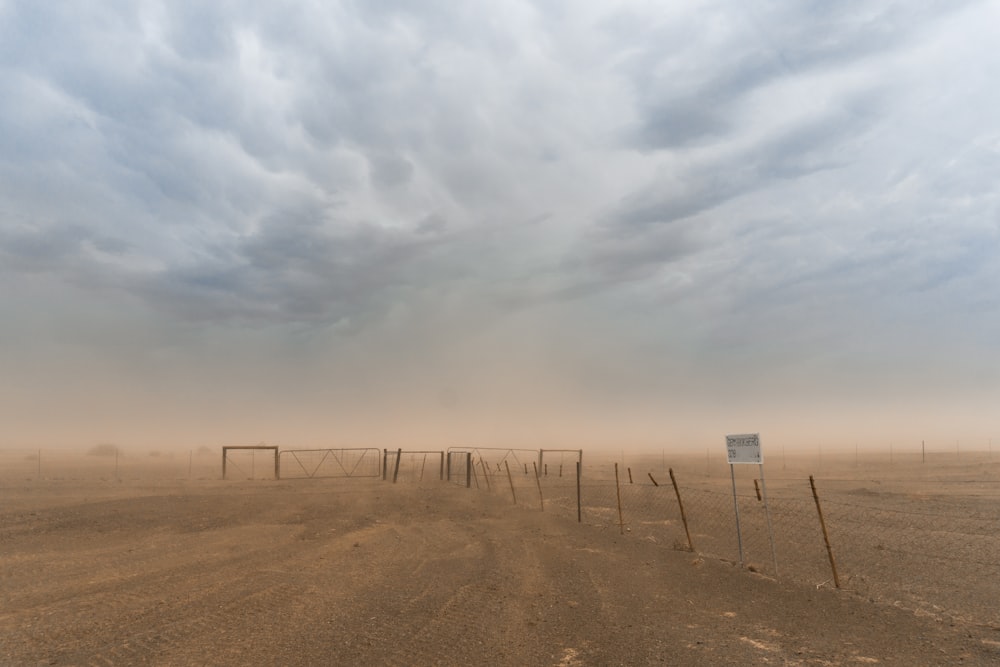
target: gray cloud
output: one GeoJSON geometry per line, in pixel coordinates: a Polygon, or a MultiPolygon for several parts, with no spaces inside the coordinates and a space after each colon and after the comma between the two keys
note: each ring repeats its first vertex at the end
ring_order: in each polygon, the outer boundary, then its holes
{"type": "MultiPolygon", "coordinates": [[[[842,388],[873,373],[914,377],[905,364],[919,360],[931,380],[978,363],[999,331],[992,285],[1000,278],[998,198],[992,176],[1000,159],[990,31],[998,12],[989,2],[833,3],[605,7],[596,3],[331,3],[282,7],[267,3],[164,3],[150,1],[77,7],[17,2],[0,9],[0,274],[39,297],[10,299],[8,315],[45,330],[45,311],[72,302],[59,331],[100,312],[149,348],[203,361],[238,339],[222,370],[259,358],[299,359],[297,369],[370,368],[372,378],[431,378],[472,387],[477,363],[508,379],[479,389],[495,397],[536,373],[547,394],[588,392],[606,399],[670,393],[689,381],[707,392],[725,385],[729,367],[774,377],[775,396],[819,376],[842,388]]],[[[113,359],[116,346],[94,334],[79,345],[113,359]]]]}

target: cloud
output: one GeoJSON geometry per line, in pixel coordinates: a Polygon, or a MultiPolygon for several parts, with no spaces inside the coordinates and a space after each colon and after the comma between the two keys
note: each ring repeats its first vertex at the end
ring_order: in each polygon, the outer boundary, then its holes
{"type": "MultiPolygon", "coordinates": [[[[38,298],[11,298],[7,317],[66,334],[112,320],[129,343],[79,333],[79,346],[108,363],[133,344],[123,368],[173,377],[173,367],[210,379],[258,362],[293,386],[292,366],[320,388],[326,376],[368,376],[372,387],[440,396],[443,385],[516,403],[519,385],[537,385],[546,400],[661,401],[694,386],[706,395],[726,387],[732,367],[763,378],[776,402],[817,381],[836,394],[883,376],[961,381],[963,370],[982,363],[1000,324],[996,313],[998,199],[992,177],[1000,157],[991,42],[997,11],[990,2],[752,4],[734,8],[704,1],[676,6],[588,3],[308,3],[286,8],[267,3],[107,3],[85,8],[13,2],[0,6],[0,94],[12,103],[0,105],[0,275],[38,298]],[[143,366],[143,348],[172,359],[143,366]]],[[[35,357],[45,360],[55,349],[39,343],[35,357]]]]}

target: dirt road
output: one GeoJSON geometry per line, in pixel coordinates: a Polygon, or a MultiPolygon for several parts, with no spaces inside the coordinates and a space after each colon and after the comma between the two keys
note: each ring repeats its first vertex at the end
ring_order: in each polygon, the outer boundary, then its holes
{"type": "Polygon", "coordinates": [[[511,506],[506,499],[443,484],[419,487],[368,481],[311,480],[291,482],[180,482],[129,486],[92,482],[14,485],[0,489],[0,661],[3,665],[623,665],[874,664],[915,665],[1000,663],[1000,632],[988,628],[952,626],[845,594],[777,582],[639,539],[511,506]]]}

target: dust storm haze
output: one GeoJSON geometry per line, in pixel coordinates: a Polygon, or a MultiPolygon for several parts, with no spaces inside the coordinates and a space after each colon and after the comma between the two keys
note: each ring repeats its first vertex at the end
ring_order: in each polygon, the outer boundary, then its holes
{"type": "Polygon", "coordinates": [[[0,3],[0,313],[0,448],[87,447],[102,441],[143,450],[265,441],[284,446],[514,446],[705,451],[731,432],[759,431],[766,446],[884,448],[887,443],[964,443],[983,450],[994,434],[1000,387],[1000,259],[1000,211],[994,177],[1000,156],[992,26],[1000,19],[995,2],[869,8],[723,7],[697,2],[674,8],[593,3],[481,4],[461,10],[341,3],[277,13],[266,4],[232,8],[144,2],[89,10],[18,3],[0,3]]]}

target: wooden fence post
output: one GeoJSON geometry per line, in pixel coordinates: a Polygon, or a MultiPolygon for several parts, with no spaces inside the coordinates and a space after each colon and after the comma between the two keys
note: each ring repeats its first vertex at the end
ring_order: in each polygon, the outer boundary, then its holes
{"type": "Polygon", "coordinates": [[[813,476],[810,474],[809,479],[811,488],[818,514],[824,540],[833,576],[834,583],[836,588],[840,589],[839,579],[835,561],[826,526],[813,476]]]}
{"type": "Polygon", "coordinates": [[[541,509],[544,513],[544,502],[543,498],[541,485],[537,467],[533,461],[533,466],[537,485],[539,494],[541,509]]]}
{"type": "Polygon", "coordinates": [[[624,523],[622,509],[620,488],[618,464],[616,461],[614,465],[616,486],[617,504],[620,527],[620,534],[624,535],[624,523]]]}
{"type": "Polygon", "coordinates": [[[487,466],[481,456],[480,461],[480,465],[483,472],[484,478],[486,481],[488,491],[491,491],[491,484],[489,475],[487,470],[487,466]]]}
{"type": "Polygon", "coordinates": [[[516,499],[516,495],[509,466],[505,458],[504,462],[512,494],[513,501],[515,505],[517,504],[516,499]]]}
{"type": "Polygon", "coordinates": [[[579,460],[576,464],[576,476],[577,498],[578,523],[582,523],[582,508],[581,485],[581,463],[579,460]]]}
{"type": "Polygon", "coordinates": [[[670,468],[669,473],[675,492],[678,502],[680,512],[688,543],[688,550],[693,552],[694,550],[692,539],[690,533],[685,511],[677,483],[672,468],[670,468]]]}

